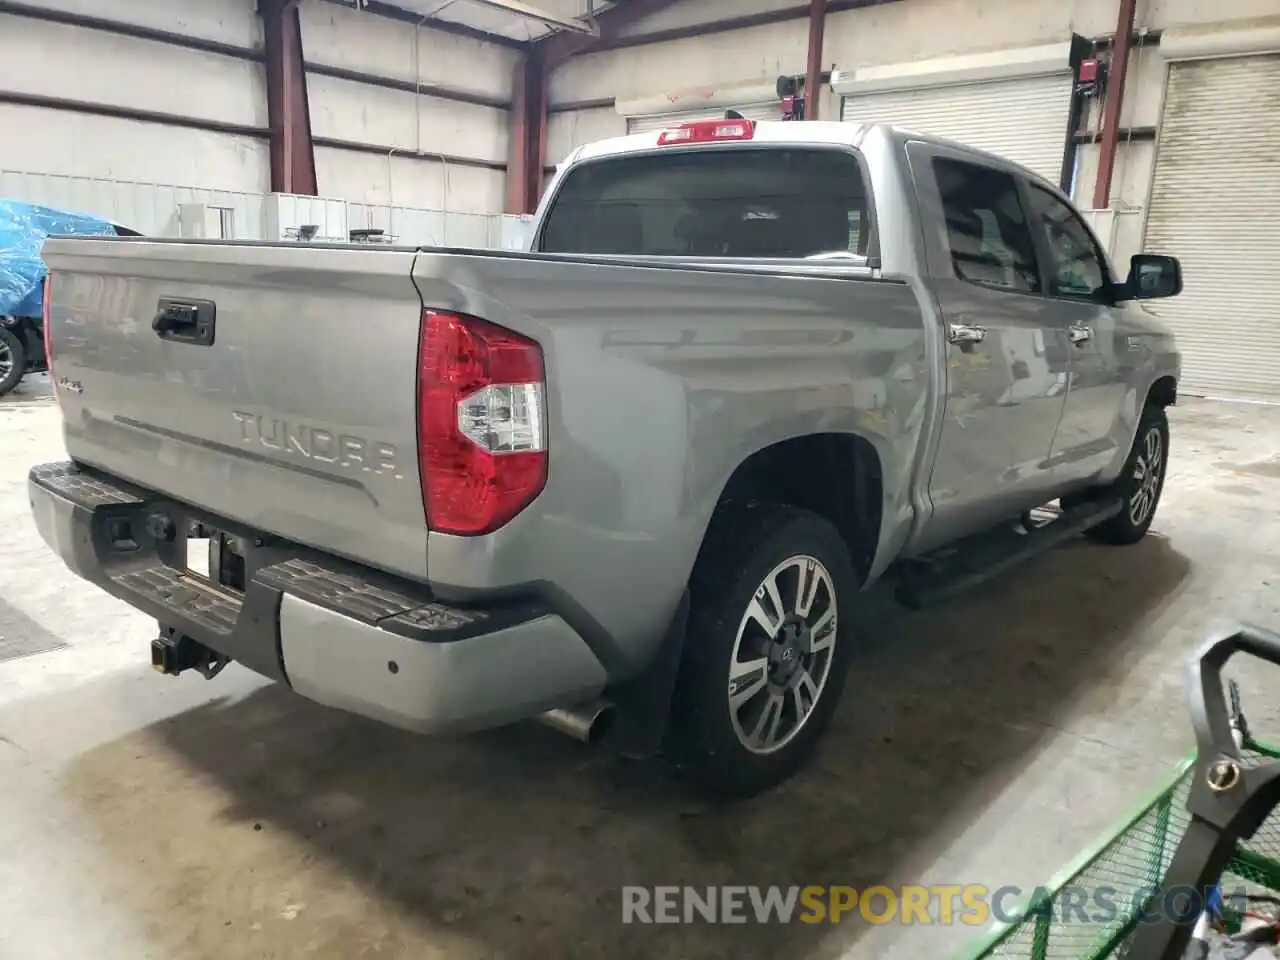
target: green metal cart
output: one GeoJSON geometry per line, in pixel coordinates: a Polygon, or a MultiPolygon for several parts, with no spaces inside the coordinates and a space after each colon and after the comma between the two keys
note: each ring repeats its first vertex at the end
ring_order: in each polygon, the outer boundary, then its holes
{"type": "Polygon", "coordinates": [[[1230,708],[1223,691],[1221,669],[1234,653],[1244,652],[1280,665],[1280,635],[1244,626],[1207,642],[1191,663],[1191,711],[1198,747],[1143,805],[1038,891],[1038,895],[1015,913],[1016,919],[989,929],[963,956],[969,960],[1022,957],[1026,960],[1180,960],[1211,890],[1280,896],[1280,813],[1271,815],[1280,800],[1280,749],[1254,741],[1248,732],[1233,685],[1230,708]]]}

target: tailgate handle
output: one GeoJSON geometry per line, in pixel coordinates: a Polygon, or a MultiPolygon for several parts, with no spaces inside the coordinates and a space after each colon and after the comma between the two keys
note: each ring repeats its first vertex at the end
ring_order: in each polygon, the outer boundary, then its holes
{"type": "Polygon", "coordinates": [[[152,328],[161,339],[196,345],[212,345],[214,341],[216,310],[214,302],[207,300],[160,298],[157,311],[152,323],[152,328]]]}

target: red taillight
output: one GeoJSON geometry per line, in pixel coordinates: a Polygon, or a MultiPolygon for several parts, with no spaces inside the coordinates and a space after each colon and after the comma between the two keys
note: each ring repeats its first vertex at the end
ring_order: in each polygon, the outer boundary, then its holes
{"type": "Polygon", "coordinates": [[[749,140],[753,138],[755,130],[755,120],[707,120],[690,122],[662,132],[658,140],[658,145],[670,145],[688,143],[749,140]]]}
{"type": "Polygon", "coordinates": [[[47,272],[43,281],[42,300],[43,335],[46,364],[48,369],[52,374],[53,360],[53,349],[51,325],[51,274],[47,272]]]}
{"type": "Polygon", "coordinates": [[[419,463],[424,507],[430,530],[459,535],[481,535],[501,527],[532,502],[545,486],[548,462],[545,415],[545,378],[542,351],[536,343],[509,330],[475,318],[427,309],[423,314],[420,335],[418,385],[419,463]]]}

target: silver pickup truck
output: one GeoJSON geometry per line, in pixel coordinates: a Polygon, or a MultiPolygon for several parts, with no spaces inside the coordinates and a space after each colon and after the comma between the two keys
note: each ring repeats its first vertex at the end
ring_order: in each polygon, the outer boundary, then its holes
{"type": "Polygon", "coordinates": [[[756,123],[728,117],[579,147],[549,183],[529,253],[278,243],[53,238],[43,251],[52,273],[46,336],[70,460],[30,471],[30,504],[40,534],[75,573],[159,620],[151,661],[164,674],[241,664],[315,701],[424,733],[476,729],[537,717],[582,739],[610,738],[624,754],[665,755],[696,784],[720,795],[757,792],[793,772],[835,711],[858,635],[856,594],[888,574],[906,604],[928,604],[1081,532],[1109,544],[1132,544],[1148,531],[1162,489],[1180,360],[1172,336],[1137,301],[1179,293],[1181,269],[1172,257],[1136,256],[1120,281],[1090,230],[1056,187],[997,157],[889,127],[834,123],[756,123]]]}

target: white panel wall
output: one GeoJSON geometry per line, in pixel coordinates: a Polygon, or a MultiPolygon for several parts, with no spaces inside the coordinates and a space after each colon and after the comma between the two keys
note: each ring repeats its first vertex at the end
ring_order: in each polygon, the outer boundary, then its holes
{"type": "MultiPolygon", "coordinates": [[[[1109,36],[1115,29],[1119,0],[901,0],[828,15],[825,31],[824,69],[847,69],[1065,41],[1074,33],[1089,37],[1109,36]]],[[[802,74],[806,69],[807,21],[801,18],[701,37],[619,48],[576,58],[552,76],[551,103],[567,103],[613,97],[622,102],[699,88],[771,83],[780,74],[802,74]]],[[[1114,211],[1096,221],[1120,266],[1140,248],[1154,163],[1154,145],[1149,141],[1120,142],[1112,185],[1114,211]]],[[[1138,26],[1153,30],[1198,26],[1238,29],[1280,24],[1280,0],[1143,0],[1138,5],[1138,26]]],[[[1124,128],[1150,128],[1159,125],[1168,66],[1157,47],[1136,48],[1131,57],[1122,122],[1124,128]]],[[[795,0],[685,0],[623,31],[632,37],[770,10],[797,8],[795,0]]],[[[578,144],[624,131],[625,121],[605,108],[553,114],[548,127],[548,163],[555,163],[578,144]]],[[[1080,206],[1091,206],[1098,161],[1098,146],[1086,143],[1079,148],[1074,195],[1080,206]]],[[[824,120],[839,117],[838,99],[826,89],[819,109],[824,120]]],[[[1086,127],[1098,130],[1096,107],[1086,127]]]]}
{"type": "MultiPolygon", "coordinates": [[[[258,134],[238,135],[47,108],[0,104],[0,120],[8,130],[40,131],[36,136],[6,137],[0,160],[5,168],[75,177],[170,184],[188,188],[264,194],[270,187],[265,78],[261,62],[25,17],[0,15],[0,93],[74,101],[234,125],[258,134]]],[[[360,203],[405,205],[492,215],[503,211],[507,132],[507,109],[518,54],[509,48],[414,26],[316,0],[301,0],[304,55],[309,63],[355,71],[394,82],[450,86],[495,100],[494,107],[460,102],[312,73],[308,78],[313,133],[318,137],[384,149],[393,156],[329,147],[316,150],[320,194],[360,203]],[[481,166],[459,166],[457,158],[479,161],[481,166]]],[[[255,0],[191,0],[153,3],[134,0],[28,0],[35,5],[217,42],[248,52],[261,50],[262,38],[255,0]]]]}
{"type": "Polygon", "coordinates": [[[262,194],[219,191],[113,179],[30,173],[0,170],[0,196],[96,215],[149,236],[176,237],[185,235],[180,220],[180,205],[203,203],[216,221],[221,210],[229,211],[230,239],[261,239],[264,210],[267,198],[262,194]]]}
{"type": "Polygon", "coordinates": [[[628,133],[626,119],[613,108],[608,106],[552,113],[548,116],[547,131],[546,163],[551,166],[558,164],[578,145],[628,133]]]}
{"type": "Polygon", "coordinates": [[[410,83],[432,83],[488,94],[505,100],[509,98],[518,54],[506,47],[426,29],[415,30],[412,25],[317,0],[304,0],[300,9],[304,51],[309,62],[345,68],[410,83]]]}
{"type": "Polygon", "coordinates": [[[486,213],[501,213],[504,203],[504,174],[497,171],[410,158],[316,147],[317,175],[322,195],[377,205],[403,205],[441,210],[486,213]]]}
{"type": "Polygon", "coordinates": [[[6,131],[0,151],[0,162],[7,168],[51,174],[129,180],[138,180],[250,192],[266,192],[269,187],[267,145],[258,139],[74,113],[0,104],[0,130],[6,131]]]}
{"type": "MultiPolygon", "coordinates": [[[[266,126],[265,90],[260,66],[252,62],[109,33],[44,22],[26,17],[0,15],[0,91],[188,117],[253,128],[266,126]]],[[[263,191],[269,187],[268,156],[264,139],[57,110],[0,104],[0,122],[8,132],[0,160],[8,167],[79,176],[150,180],[235,191],[263,191]]],[[[179,5],[126,2],[122,0],[45,0],[45,5],[248,47],[258,43],[251,0],[215,0],[179,5]]]]}
{"type": "Polygon", "coordinates": [[[652,16],[629,26],[621,31],[619,35],[627,37],[688,27],[704,23],[778,10],[795,8],[800,5],[794,0],[690,0],[671,6],[652,16]]]}
{"type": "MultiPolygon", "coordinates": [[[[612,97],[621,100],[637,100],[700,86],[751,86],[763,81],[771,85],[780,73],[804,73],[807,53],[807,20],[799,19],[708,36],[621,48],[574,58],[552,75],[550,92],[552,104],[612,97]]],[[[689,17],[705,13],[704,6],[712,7],[722,17],[725,0],[685,0],[671,9],[689,17]]],[[[774,0],[738,0],[733,16],[741,16],[769,6],[774,0]]]]}
{"type": "Polygon", "coordinates": [[[383,146],[410,153],[430,152],[504,164],[507,146],[506,111],[374,86],[364,83],[313,74],[307,77],[313,135],[318,138],[332,138],[383,146]]]}
{"type": "Polygon", "coordinates": [[[144,26],[251,49],[261,43],[261,32],[253,0],[185,0],[181,2],[140,2],[136,0],[23,0],[27,5],[144,26]]]}
{"type": "Polygon", "coordinates": [[[173,45],[21,17],[0,15],[0,59],[4,91],[112,104],[117,106],[252,126],[266,126],[267,120],[261,65],[249,61],[181,48],[173,45]]]}
{"type": "Polygon", "coordinates": [[[522,249],[528,235],[524,218],[441,210],[438,206],[419,208],[404,204],[372,205],[322,198],[215,191],[151,183],[0,170],[0,195],[97,215],[150,236],[172,237],[197,236],[254,240],[295,239],[287,228],[310,222],[321,227],[316,239],[339,241],[347,238],[349,229],[380,227],[389,243],[522,249]],[[197,234],[183,227],[182,208],[188,204],[201,205],[203,229],[197,234]]]}
{"type": "MultiPolygon", "coordinates": [[[[313,134],[317,137],[386,147],[387,156],[328,147],[317,147],[317,172],[320,194],[371,204],[402,203],[461,212],[498,213],[503,209],[505,171],[450,163],[450,158],[469,158],[501,167],[507,160],[508,110],[445,99],[310,73],[308,83],[313,134]]],[[[427,29],[315,0],[306,0],[300,9],[305,55],[308,63],[336,67],[399,82],[453,87],[504,101],[509,100],[518,54],[509,48],[427,29]]]]}

